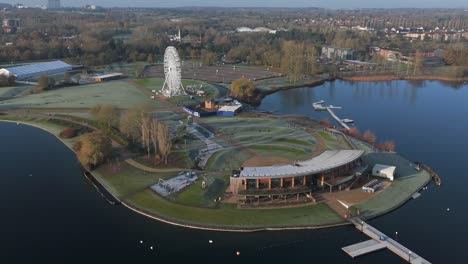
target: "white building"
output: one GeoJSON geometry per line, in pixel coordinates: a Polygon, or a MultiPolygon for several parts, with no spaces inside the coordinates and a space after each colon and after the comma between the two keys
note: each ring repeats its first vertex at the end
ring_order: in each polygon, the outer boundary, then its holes
{"type": "Polygon", "coordinates": [[[372,170],[372,174],[373,176],[386,178],[392,181],[394,180],[394,176],[396,168],[395,166],[392,166],[380,164],[376,164],[373,168],[372,170]]]}
{"type": "Polygon", "coordinates": [[[47,74],[49,75],[53,74],[62,73],[72,70],[72,66],[64,62],[60,61],[53,61],[49,62],[46,62],[26,65],[6,68],[0,69],[0,74],[9,76],[14,75],[16,80],[20,81],[27,80],[33,80],[47,74]]]}

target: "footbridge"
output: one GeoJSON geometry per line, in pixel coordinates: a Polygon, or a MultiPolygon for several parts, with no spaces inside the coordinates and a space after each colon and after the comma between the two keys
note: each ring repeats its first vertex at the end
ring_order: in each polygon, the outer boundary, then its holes
{"type": "Polygon", "coordinates": [[[409,263],[416,264],[430,264],[430,262],[413,252],[396,241],[390,238],[358,217],[348,219],[358,229],[365,234],[368,235],[371,239],[367,241],[362,242],[349,246],[342,248],[347,254],[354,258],[362,255],[371,253],[382,249],[387,248],[393,252],[398,255],[409,263]]]}

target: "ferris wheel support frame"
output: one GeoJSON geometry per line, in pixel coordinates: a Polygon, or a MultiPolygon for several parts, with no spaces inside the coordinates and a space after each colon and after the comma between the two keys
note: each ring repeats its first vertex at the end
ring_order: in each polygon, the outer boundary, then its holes
{"type": "Polygon", "coordinates": [[[166,48],[164,56],[164,70],[165,80],[162,87],[161,92],[164,96],[169,97],[175,96],[186,95],[187,94],[184,87],[182,83],[182,74],[181,63],[180,58],[177,51],[175,47],[171,46],[166,48]]]}

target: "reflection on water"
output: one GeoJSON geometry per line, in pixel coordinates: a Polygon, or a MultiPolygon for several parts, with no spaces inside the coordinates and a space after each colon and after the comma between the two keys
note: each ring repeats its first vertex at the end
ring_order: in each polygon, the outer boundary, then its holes
{"type": "MultiPolygon", "coordinates": [[[[414,81],[358,82],[337,81],[312,88],[302,88],[285,91],[270,95],[264,100],[259,108],[263,110],[278,109],[277,114],[300,114],[317,119],[327,118],[333,121],[327,112],[315,112],[310,105],[315,101],[324,100],[326,105],[330,104],[343,107],[334,112],[341,118],[349,118],[356,121],[356,126],[362,131],[369,129],[375,132],[378,141],[395,140],[398,152],[409,159],[422,161],[428,164],[442,176],[443,184],[440,188],[430,187],[429,191],[424,191],[420,198],[411,201],[392,213],[376,219],[371,222],[388,234],[393,234],[398,230],[398,240],[434,263],[465,263],[468,256],[463,240],[468,234],[466,226],[468,219],[468,204],[459,202],[466,199],[466,186],[468,186],[468,178],[464,175],[468,146],[468,103],[468,84],[416,80],[414,81]],[[452,252],[449,255],[440,252],[452,252]],[[315,91],[311,97],[310,90],[315,91]],[[442,222],[445,228],[440,228],[442,222]]],[[[381,259],[390,263],[397,260],[381,259]]]]}

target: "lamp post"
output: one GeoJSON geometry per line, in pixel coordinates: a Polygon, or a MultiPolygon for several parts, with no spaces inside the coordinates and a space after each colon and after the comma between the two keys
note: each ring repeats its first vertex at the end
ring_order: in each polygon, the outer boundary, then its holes
{"type": "Polygon", "coordinates": [[[408,262],[411,263],[411,256],[412,252],[410,250],[409,253],[409,257],[408,262]]]}
{"type": "Polygon", "coordinates": [[[397,242],[398,238],[398,232],[396,230],[395,235],[395,239],[397,242]]]}

